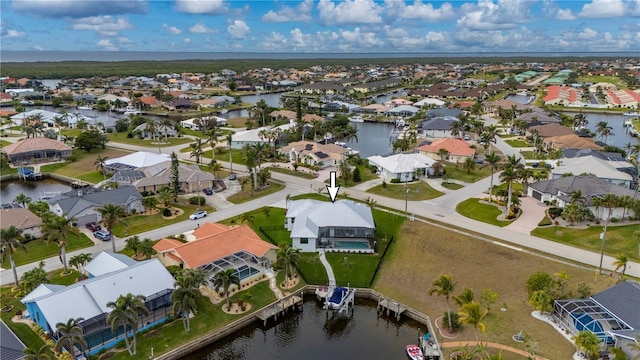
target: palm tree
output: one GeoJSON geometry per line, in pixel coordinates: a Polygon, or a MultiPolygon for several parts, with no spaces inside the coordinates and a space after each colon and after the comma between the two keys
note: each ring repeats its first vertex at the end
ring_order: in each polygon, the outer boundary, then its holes
{"type": "Polygon", "coordinates": [[[230,309],[229,288],[234,284],[239,287],[240,285],[240,280],[237,273],[235,269],[229,267],[228,269],[217,272],[214,277],[213,282],[213,287],[219,290],[221,289],[226,296],[227,304],[227,309],[230,309]]]}
{"type": "Polygon", "coordinates": [[[622,269],[622,277],[624,277],[627,267],[628,260],[627,256],[623,254],[619,254],[616,258],[616,260],[611,264],[617,267],[615,269],[614,271],[618,271],[621,267],[622,269]]]}
{"type": "Polygon", "coordinates": [[[19,193],[12,202],[22,204],[22,208],[26,208],[26,204],[27,204],[31,203],[32,199],[23,193],[19,193]]]}
{"type": "Polygon", "coordinates": [[[453,282],[451,275],[440,275],[439,277],[433,280],[432,285],[428,293],[431,297],[435,294],[439,296],[444,296],[446,302],[449,325],[449,330],[452,331],[453,329],[449,300],[452,295],[454,290],[457,283],[453,282]]]}
{"type": "Polygon", "coordinates": [[[581,190],[576,190],[570,193],[570,203],[575,204],[577,204],[581,206],[584,206],[586,199],[583,195],[581,190]]]}
{"type": "Polygon", "coordinates": [[[486,325],[482,322],[488,313],[488,310],[482,308],[479,302],[472,301],[472,302],[462,305],[459,313],[460,317],[460,321],[465,324],[469,324],[473,326],[475,331],[475,336],[477,342],[478,340],[478,330],[484,333],[486,330],[486,325]]]}
{"type": "Polygon", "coordinates": [[[492,202],[493,179],[493,176],[495,172],[499,167],[499,162],[501,161],[501,157],[498,155],[493,151],[487,155],[485,156],[485,160],[490,166],[491,174],[490,181],[489,198],[489,202],[492,202]]]}
{"type": "Polygon", "coordinates": [[[474,301],[474,294],[473,290],[469,288],[465,288],[461,294],[459,295],[453,296],[453,300],[455,301],[458,306],[462,306],[466,304],[470,303],[474,301]]]}
{"type": "Polygon", "coordinates": [[[233,173],[232,164],[233,166],[232,155],[232,149],[231,147],[233,139],[233,133],[229,133],[225,138],[226,142],[227,141],[229,153],[230,172],[231,173],[233,173]]]}
{"type": "Polygon", "coordinates": [[[502,172],[500,175],[501,182],[502,181],[507,183],[507,194],[508,198],[507,205],[507,211],[511,211],[512,195],[512,183],[517,179],[517,175],[516,170],[512,167],[506,167],[502,172]]]}
{"type": "Polygon", "coordinates": [[[94,165],[96,166],[96,169],[102,172],[104,180],[106,180],[106,173],[105,169],[106,161],[108,158],[107,156],[102,156],[98,155],[96,158],[96,159],[93,164],[94,165]]]}
{"type": "Polygon", "coordinates": [[[192,145],[193,149],[189,156],[191,159],[191,157],[195,157],[195,161],[197,165],[199,165],[201,157],[203,154],[203,145],[204,145],[201,138],[197,138],[195,142],[192,145]]]}
{"type": "Polygon", "coordinates": [[[126,214],[125,206],[121,205],[116,205],[113,203],[107,203],[100,207],[95,209],[102,215],[103,221],[107,230],[111,235],[112,249],[114,253],[116,252],[115,243],[115,237],[113,234],[113,228],[120,223],[126,214]]]}
{"type": "Polygon", "coordinates": [[[18,228],[12,225],[5,229],[0,229],[0,262],[4,262],[7,256],[9,257],[11,268],[13,272],[15,284],[16,288],[18,285],[18,277],[16,268],[15,264],[14,255],[15,251],[19,249],[26,251],[26,246],[21,242],[23,230],[18,228]]]}
{"type": "Polygon", "coordinates": [[[577,347],[588,355],[590,359],[597,359],[599,350],[600,349],[601,341],[594,333],[588,330],[584,330],[572,337],[577,347]]]}
{"type": "Polygon", "coordinates": [[[470,174],[475,168],[476,163],[472,157],[467,157],[463,165],[463,168],[466,170],[467,174],[470,174]]]}
{"type": "Polygon", "coordinates": [[[293,248],[291,245],[288,244],[283,246],[278,250],[277,255],[277,259],[276,264],[284,267],[285,271],[286,283],[288,284],[292,275],[293,275],[296,266],[301,257],[300,249],[293,248]]]}
{"type": "Polygon", "coordinates": [[[185,332],[190,332],[190,320],[189,315],[192,311],[195,314],[197,306],[195,299],[199,293],[198,286],[200,285],[195,283],[195,278],[190,273],[185,271],[181,276],[178,276],[174,285],[175,289],[172,293],[170,298],[173,305],[174,316],[181,315],[185,332]]]}
{"type": "Polygon", "coordinates": [[[208,131],[204,133],[207,137],[207,141],[212,149],[212,157],[215,162],[215,148],[218,141],[218,136],[220,135],[216,127],[215,126],[208,131]]]}
{"type": "Polygon", "coordinates": [[[168,187],[163,187],[158,191],[157,196],[158,201],[166,208],[169,206],[170,203],[174,198],[173,190],[168,187]]]}
{"type": "Polygon", "coordinates": [[[79,345],[79,349],[82,351],[87,348],[87,343],[83,337],[84,333],[83,328],[78,324],[85,320],[82,318],[75,319],[71,318],[65,323],[60,322],[56,324],[56,332],[59,336],[54,349],[60,353],[64,347],[74,359],[76,359],[75,348],[75,344],[79,345]]]}
{"type": "Polygon", "coordinates": [[[148,315],[148,311],[145,305],[145,298],[141,295],[133,295],[129,293],[126,295],[122,295],[114,302],[107,303],[107,307],[112,310],[107,317],[107,322],[111,327],[112,333],[117,333],[118,328],[122,326],[124,332],[124,336],[127,349],[131,355],[136,355],[136,333],[138,329],[138,318],[140,314],[145,316],[148,315]],[[129,328],[131,329],[132,337],[132,345],[129,341],[129,328]]]}
{"type": "Polygon", "coordinates": [[[44,240],[48,243],[54,242],[59,246],[60,250],[59,256],[64,268],[64,273],[68,272],[66,257],[66,246],[69,234],[74,234],[78,233],[78,229],[73,225],[77,220],[74,218],[68,218],[64,215],[59,216],[52,214],[44,218],[42,229],[42,235],[44,240]]]}
{"type": "Polygon", "coordinates": [[[445,161],[447,156],[448,156],[449,152],[447,149],[443,148],[442,148],[438,150],[438,154],[440,157],[441,161],[445,161]]]}
{"type": "Polygon", "coordinates": [[[24,360],[51,360],[50,353],[50,347],[48,344],[44,344],[39,348],[37,349],[33,347],[28,347],[22,350],[25,355],[24,360]]]}
{"type": "Polygon", "coordinates": [[[607,124],[609,123],[605,121],[601,121],[597,123],[596,128],[596,134],[598,134],[602,137],[604,142],[606,143],[609,136],[615,135],[612,131],[612,127],[607,124]]]}
{"type": "Polygon", "coordinates": [[[153,209],[157,206],[158,200],[156,197],[151,196],[147,196],[142,199],[142,204],[145,208],[145,209],[149,210],[153,209]]]}

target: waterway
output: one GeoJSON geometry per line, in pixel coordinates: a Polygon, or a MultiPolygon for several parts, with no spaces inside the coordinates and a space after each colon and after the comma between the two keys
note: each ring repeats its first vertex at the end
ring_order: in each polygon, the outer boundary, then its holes
{"type": "Polygon", "coordinates": [[[37,181],[19,181],[15,180],[7,181],[2,181],[0,184],[0,204],[11,203],[21,192],[32,199],[32,201],[37,201],[42,194],[49,193],[70,192],[72,189],[69,184],[52,179],[44,179],[37,181]]]}
{"type": "Polygon", "coordinates": [[[374,302],[358,299],[352,315],[328,315],[314,298],[303,305],[303,311],[290,313],[276,322],[270,320],[266,327],[259,321],[223,339],[185,357],[181,360],[264,359],[278,359],[282,360],[295,359],[321,360],[332,359],[406,359],[405,345],[417,343],[419,327],[424,334],[425,326],[408,319],[402,319],[397,323],[393,317],[378,316],[374,302]]]}
{"type": "MultiPolygon", "coordinates": [[[[640,143],[640,139],[632,136],[624,126],[624,117],[620,114],[583,113],[588,121],[587,128],[595,133],[598,123],[602,121],[607,122],[612,129],[614,135],[607,138],[607,144],[615,146],[623,149],[627,143],[634,144],[640,143]]],[[[579,113],[577,112],[565,112],[565,114],[573,117],[579,113]]],[[[597,139],[601,141],[605,140],[599,137],[597,139]]]]}
{"type": "Polygon", "coordinates": [[[392,153],[392,144],[393,140],[390,135],[394,125],[389,123],[356,122],[351,122],[350,124],[358,129],[357,136],[359,141],[352,140],[347,144],[353,149],[359,151],[362,158],[366,158],[375,155],[386,155],[392,153]]]}

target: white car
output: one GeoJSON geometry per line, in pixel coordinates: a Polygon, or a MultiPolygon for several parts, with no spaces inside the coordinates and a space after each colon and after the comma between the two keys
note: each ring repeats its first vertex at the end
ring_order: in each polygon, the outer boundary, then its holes
{"type": "Polygon", "coordinates": [[[207,216],[207,212],[205,211],[196,211],[196,212],[190,215],[189,218],[190,220],[194,220],[206,217],[207,216]]]}

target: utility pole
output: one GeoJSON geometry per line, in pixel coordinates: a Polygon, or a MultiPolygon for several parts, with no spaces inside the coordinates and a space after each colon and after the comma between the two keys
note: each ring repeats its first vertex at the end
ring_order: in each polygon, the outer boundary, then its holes
{"type": "Polygon", "coordinates": [[[608,223],[610,216],[610,214],[605,221],[604,227],[602,233],[600,233],[601,245],[601,252],[599,268],[599,274],[602,274],[603,260],[605,244],[606,235],[608,223]]]}

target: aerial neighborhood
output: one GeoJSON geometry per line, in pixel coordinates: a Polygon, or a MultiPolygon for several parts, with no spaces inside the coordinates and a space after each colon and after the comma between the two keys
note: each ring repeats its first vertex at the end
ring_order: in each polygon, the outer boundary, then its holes
{"type": "Polygon", "coordinates": [[[334,62],[284,62],[278,67],[194,63],[192,69],[169,62],[161,73],[138,68],[109,76],[92,76],[80,68],[48,80],[23,71],[0,70],[1,217],[2,359],[139,359],[144,358],[179,359],[255,322],[276,323],[309,300],[339,317],[363,297],[377,303],[380,315],[395,323],[403,316],[419,322],[418,359],[488,359],[499,350],[482,344],[499,344],[516,359],[632,359],[640,356],[640,173],[640,62],[638,58],[506,59],[478,62],[422,59],[334,62]]]}

